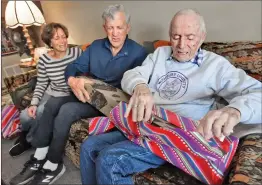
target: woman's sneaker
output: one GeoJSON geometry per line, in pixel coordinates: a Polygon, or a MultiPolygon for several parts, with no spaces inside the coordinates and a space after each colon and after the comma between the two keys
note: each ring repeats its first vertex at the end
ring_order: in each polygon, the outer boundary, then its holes
{"type": "Polygon", "coordinates": [[[35,175],[33,179],[29,184],[30,185],[36,185],[40,184],[43,185],[47,185],[52,184],[62,176],[66,170],[66,169],[63,163],[60,163],[55,171],[52,171],[48,169],[41,168],[35,175]]]}
{"type": "Polygon", "coordinates": [[[31,148],[32,147],[30,143],[28,141],[27,143],[26,136],[27,132],[21,132],[18,139],[17,139],[12,147],[9,151],[10,156],[15,157],[19,156],[20,155],[31,148]]]}
{"type": "Polygon", "coordinates": [[[11,185],[22,185],[27,183],[34,178],[34,177],[37,172],[43,165],[46,160],[38,160],[31,155],[30,160],[27,161],[24,165],[24,167],[22,171],[17,175],[11,179],[10,184],[11,185]]]}

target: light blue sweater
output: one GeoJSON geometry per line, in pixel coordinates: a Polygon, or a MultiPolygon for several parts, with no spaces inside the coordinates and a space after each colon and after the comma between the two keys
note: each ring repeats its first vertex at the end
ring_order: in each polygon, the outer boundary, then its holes
{"type": "Polygon", "coordinates": [[[262,83],[249,76],[241,69],[236,68],[225,58],[214,53],[203,50],[203,62],[199,65],[189,62],[181,63],[170,58],[172,49],[168,46],[158,48],[153,54],[148,55],[142,65],[126,72],[121,83],[123,90],[131,95],[135,86],[142,83],[147,83],[151,90],[155,101],[155,104],[175,112],[183,116],[189,117],[195,120],[199,120],[205,116],[208,112],[213,109],[215,100],[214,95],[222,96],[230,104],[227,106],[237,108],[241,113],[241,123],[262,123],[261,106],[262,101],[261,97],[262,91],[262,83]]]}

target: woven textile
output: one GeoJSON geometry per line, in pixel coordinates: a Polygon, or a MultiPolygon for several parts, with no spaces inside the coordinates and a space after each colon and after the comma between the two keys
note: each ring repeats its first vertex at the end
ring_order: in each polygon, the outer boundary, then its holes
{"type": "Polygon", "coordinates": [[[146,122],[132,122],[132,114],[128,118],[124,118],[124,114],[126,110],[127,104],[122,102],[112,110],[109,118],[105,117],[98,117],[90,120],[89,132],[91,136],[103,133],[115,127],[122,131],[129,140],[141,146],[149,149],[154,153],[163,159],[203,182],[207,184],[222,184],[225,175],[236,150],[238,143],[238,139],[233,136],[226,137],[222,143],[218,138],[213,138],[207,141],[196,131],[197,122],[181,116],[160,107],[154,107],[153,114],[155,118],[152,123],[146,122]]]}
{"type": "Polygon", "coordinates": [[[15,106],[13,105],[7,105],[9,106],[5,106],[2,110],[2,117],[1,130],[3,138],[10,138],[19,132],[20,132],[20,128],[19,125],[20,123],[19,112],[15,106]]]}

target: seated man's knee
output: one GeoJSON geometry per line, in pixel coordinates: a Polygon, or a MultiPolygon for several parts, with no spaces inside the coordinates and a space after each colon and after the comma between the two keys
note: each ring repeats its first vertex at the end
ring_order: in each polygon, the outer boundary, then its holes
{"type": "Polygon", "coordinates": [[[124,154],[120,152],[119,154],[116,149],[109,148],[111,149],[105,149],[100,152],[97,158],[96,162],[96,166],[101,169],[101,168],[106,167],[113,167],[116,163],[120,162],[118,161],[123,158],[124,154]]]}
{"type": "Polygon", "coordinates": [[[92,153],[97,152],[97,153],[99,152],[97,147],[99,147],[97,143],[97,137],[95,136],[89,136],[82,144],[80,150],[80,156],[83,157],[87,155],[87,156],[92,157],[92,155],[94,158],[96,154],[94,154],[94,156],[92,154],[92,153]]]}

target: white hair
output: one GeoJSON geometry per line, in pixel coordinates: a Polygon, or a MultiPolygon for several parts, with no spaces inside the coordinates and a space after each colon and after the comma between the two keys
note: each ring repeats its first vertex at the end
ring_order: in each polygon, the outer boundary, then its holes
{"type": "Polygon", "coordinates": [[[115,5],[111,5],[107,7],[104,11],[102,15],[102,17],[104,21],[104,24],[109,17],[110,19],[114,20],[114,17],[115,13],[119,12],[123,12],[125,16],[127,24],[131,23],[130,22],[130,18],[131,18],[130,14],[126,11],[123,5],[117,4],[115,5]]]}
{"type": "Polygon", "coordinates": [[[206,28],[203,16],[199,15],[201,14],[199,13],[195,10],[191,9],[184,9],[182,10],[181,10],[175,14],[170,24],[169,34],[170,33],[171,35],[171,29],[173,21],[174,18],[180,15],[196,15],[196,18],[197,16],[199,22],[200,28],[201,31],[206,34],[207,30],[206,32],[206,28]]]}

